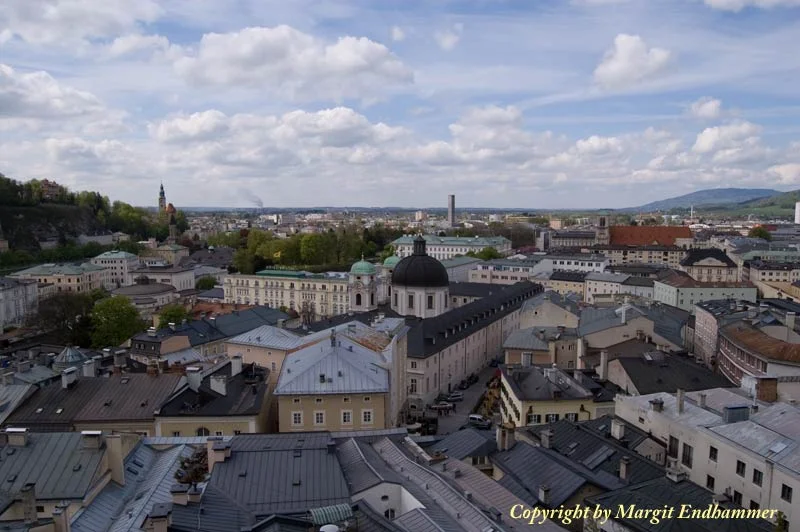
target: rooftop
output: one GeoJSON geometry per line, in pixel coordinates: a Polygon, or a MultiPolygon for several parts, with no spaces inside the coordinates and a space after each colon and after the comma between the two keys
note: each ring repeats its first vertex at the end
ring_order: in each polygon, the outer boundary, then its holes
{"type": "Polygon", "coordinates": [[[136,269],[131,272],[134,276],[138,274],[161,273],[182,273],[192,271],[192,268],[187,266],[168,265],[162,266],[157,266],[144,266],[136,269]]]}
{"type": "Polygon", "coordinates": [[[465,282],[453,282],[451,281],[449,285],[449,292],[450,296],[467,297],[475,297],[482,298],[500,292],[510,285],[502,285],[485,283],[465,282]]]}
{"type": "Polygon", "coordinates": [[[737,268],[736,264],[723,250],[716,248],[694,248],[687,251],[687,253],[680,262],[680,265],[689,267],[708,260],[719,262],[725,267],[730,268],[737,268]]]}
{"type": "Polygon", "coordinates": [[[169,398],[176,389],[182,379],[181,375],[166,373],[156,376],[141,374],[133,374],[113,375],[107,378],[97,378],[104,383],[75,417],[75,421],[85,423],[105,421],[138,420],[152,420],[163,402],[169,398]]]}
{"type": "Polygon", "coordinates": [[[470,457],[486,457],[497,451],[497,447],[494,431],[480,430],[472,428],[466,428],[447,435],[444,439],[425,449],[430,453],[440,452],[449,457],[459,460],[463,460],[470,457]]]}
{"type": "MultiPolygon", "coordinates": [[[[468,247],[492,247],[507,246],[511,244],[510,240],[503,237],[442,237],[434,235],[422,235],[428,246],[435,245],[463,246],[468,247]]],[[[394,245],[411,245],[416,237],[415,235],[405,235],[398,238],[391,243],[394,245]]]]}
{"type": "Polygon", "coordinates": [[[591,391],[580,384],[564,372],[555,368],[532,366],[500,366],[505,381],[509,383],[510,390],[519,401],[532,401],[539,400],[543,401],[580,399],[589,400],[594,399],[594,395],[591,391]]]}
{"type": "Polygon", "coordinates": [[[631,357],[619,358],[617,363],[621,365],[639,395],[661,392],[672,392],[678,389],[689,391],[704,390],[721,387],[729,387],[733,386],[729,381],[720,375],[690,360],[674,355],[658,352],[644,354],[638,357],[631,357]]]}
{"type": "Polygon", "coordinates": [[[117,250],[115,251],[109,251],[102,253],[94,258],[93,260],[106,259],[113,259],[117,260],[124,259],[128,260],[133,259],[137,259],[138,257],[131,253],[124,251],[117,250]]]}
{"type": "Polygon", "coordinates": [[[461,256],[459,257],[454,257],[450,259],[442,260],[440,261],[445,268],[453,268],[473,264],[473,265],[481,262],[481,259],[473,257],[465,256],[461,256]]]}
{"type": "Polygon", "coordinates": [[[82,264],[76,264],[66,263],[56,264],[52,263],[39,265],[11,274],[11,277],[24,277],[47,276],[65,276],[82,275],[86,273],[101,271],[105,268],[87,262],[82,264]]]}
{"type": "Polygon", "coordinates": [[[628,245],[639,246],[656,245],[675,246],[677,239],[690,239],[694,237],[691,230],[688,226],[611,226],[609,229],[611,245],[628,245]]]}
{"type": "Polygon", "coordinates": [[[584,272],[566,271],[557,270],[552,272],[549,276],[549,280],[554,281],[575,282],[579,283],[583,283],[587,278],[588,272],[584,272]]]}
{"type": "Polygon", "coordinates": [[[62,431],[72,430],[72,426],[75,419],[102,388],[106,387],[106,379],[95,377],[88,378],[78,378],[70,388],[64,389],[59,382],[39,389],[24,402],[8,417],[7,422],[8,426],[25,427],[38,431],[62,431]]]}
{"type": "Polygon", "coordinates": [[[549,350],[549,342],[568,338],[577,339],[577,329],[573,328],[557,327],[533,327],[515,331],[510,334],[503,344],[503,349],[545,350],[549,350]]]}
{"type": "Polygon", "coordinates": [[[522,312],[526,312],[530,311],[546,302],[551,303],[575,315],[580,314],[579,305],[579,300],[574,297],[564,296],[552,290],[547,290],[525,301],[522,308],[522,312]]]}
{"type": "Polygon", "coordinates": [[[625,274],[604,272],[589,272],[586,277],[586,281],[610,282],[611,283],[622,283],[628,279],[629,275],[625,274]]]}
{"type": "Polygon", "coordinates": [[[751,323],[743,320],[727,325],[720,329],[720,335],[754,355],[761,356],[776,361],[800,364],[800,344],[795,344],[779,340],[754,327],[751,323]]]}

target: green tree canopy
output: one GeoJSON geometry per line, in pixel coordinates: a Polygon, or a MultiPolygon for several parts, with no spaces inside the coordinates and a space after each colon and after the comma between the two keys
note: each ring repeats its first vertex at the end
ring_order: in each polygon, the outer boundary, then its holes
{"type": "Polygon", "coordinates": [[[179,304],[171,304],[165,306],[160,310],[158,328],[161,329],[166,327],[170,324],[168,323],[179,324],[185,319],[189,319],[190,316],[185,307],[179,304]]]}
{"type": "Polygon", "coordinates": [[[56,336],[60,342],[89,347],[88,346],[91,323],[86,319],[91,312],[94,301],[89,294],[82,294],[63,292],[41,301],[39,305],[38,313],[31,324],[40,327],[56,336]]]}
{"type": "Polygon", "coordinates": [[[466,255],[478,258],[482,260],[487,260],[498,259],[504,256],[498,252],[496,248],[492,247],[487,247],[478,252],[470,252],[466,255]]]}
{"type": "Polygon", "coordinates": [[[754,227],[749,231],[748,236],[752,238],[760,238],[768,241],[772,241],[772,236],[770,232],[765,228],[761,226],[756,226],[758,227],[754,227]]]}
{"type": "Polygon", "coordinates": [[[201,290],[208,290],[213,289],[216,285],[216,278],[209,276],[204,276],[196,281],[196,289],[201,290]]]}
{"type": "Polygon", "coordinates": [[[125,297],[116,296],[99,301],[94,307],[91,314],[91,321],[94,329],[92,333],[92,345],[97,348],[120,345],[132,336],[145,328],[146,324],[140,317],[138,311],[131,301],[125,297]]]}

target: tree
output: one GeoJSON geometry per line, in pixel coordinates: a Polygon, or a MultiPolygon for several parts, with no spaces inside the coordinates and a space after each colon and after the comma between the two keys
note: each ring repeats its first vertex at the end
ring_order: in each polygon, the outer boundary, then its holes
{"type": "Polygon", "coordinates": [[[487,260],[498,259],[504,257],[493,247],[487,247],[478,252],[470,252],[466,254],[469,256],[475,257],[483,260],[487,260]]]}
{"type": "Polygon", "coordinates": [[[763,239],[767,241],[771,241],[772,239],[771,233],[765,228],[762,226],[758,226],[752,228],[747,235],[751,238],[759,238],[763,239]]]}
{"type": "Polygon", "coordinates": [[[788,532],[788,524],[785,515],[779,511],[773,528],[774,532],[788,532]]]}
{"type": "Polygon", "coordinates": [[[196,281],[196,289],[201,290],[208,290],[212,289],[216,286],[217,282],[215,278],[210,276],[204,276],[196,281]]]}
{"type": "Polygon", "coordinates": [[[92,310],[91,319],[93,327],[92,340],[93,347],[119,346],[136,333],[144,329],[146,325],[139,315],[138,311],[131,301],[125,297],[116,296],[99,301],[92,310]]]}
{"type": "Polygon", "coordinates": [[[171,304],[163,307],[159,313],[159,319],[158,328],[161,329],[167,327],[170,323],[177,324],[181,323],[185,319],[189,319],[189,314],[185,308],[179,304],[171,304]]]}
{"type": "Polygon", "coordinates": [[[88,341],[91,330],[91,322],[86,319],[92,310],[93,301],[90,295],[66,292],[62,292],[40,302],[37,316],[32,320],[32,325],[40,327],[49,332],[53,332],[60,342],[78,345],[88,346],[88,341]]]}

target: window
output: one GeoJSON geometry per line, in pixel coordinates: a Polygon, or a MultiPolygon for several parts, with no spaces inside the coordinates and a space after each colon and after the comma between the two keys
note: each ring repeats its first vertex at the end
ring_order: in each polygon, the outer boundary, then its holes
{"type": "Polygon", "coordinates": [[[360,294],[356,294],[355,301],[356,306],[361,306],[362,304],[362,295],[360,294]]]}
{"type": "Polygon", "coordinates": [[[760,470],[754,469],[753,472],[753,476],[752,480],[754,484],[758,486],[762,486],[763,480],[763,474],[760,470]]]}
{"type": "Polygon", "coordinates": [[[683,444],[682,463],[685,467],[692,468],[693,456],[693,447],[685,443],[683,444]]]}
{"type": "Polygon", "coordinates": [[[344,403],[348,403],[350,402],[350,398],[348,397],[344,397],[343,400],[344,403]]]}
{"type": "Polygon", "coordinates": [[[415,361],[410,361],[411,369],[417,369],[417,362],[415,361]]]}
{"type": "Polygon", "coordinates": [[[317,404],[321,404],[323,402],[322,398],[315,398],[315,403],[317,404]]]}
{"type": "Polygon", "coordinates": [[[373,422],[373,412],[370,408],[369,410],[362,410],[362,423],[365,424],[372,424],[373,422]]]}
{"type": "Polygon", "coordinates": [[[323,411],[316,411],[314,414],[314,424],[317,425],[324,425],[325,423],[325,412],[323,411]]]}
{"type": "Polygon", "coordinates": [[[215,431],[215,436],[223,436],[223,431],[215,431]]]}
{"type": "Polygon", "coordinates": [[[370,402],[371,399],[370,396],[364,396],[363,400],[365,401],[363,402],[370,402]]]}
{"type": "Polygon", "coordinates": [[[301,401],[300,398],[293,398],[293,404],[300,404],[301,401]]]}
{"type": "Polygon", "coordinates": [[[396,292],[393,294],[394,306],[397,307],[398,305],[398,296],[396,292]]]}
{"type": "Polygon", "coordinates": [[[417,379],[413,378],[411,379],[410,380],[410,388],[409,392],[410,394],[414,394],[418,393],[418,386],[417,379]]]}
{"type": "Polygon", "coordinates": [[[715,483],[715,479],[713,476],[707,475],[706,484],[706,488],[712,491],[714,491],[715,483]]]}
{"type": "Polygon", "coordinates": [[[526,417],[526,422],[528,425],[532,425],[541,424],[541,415],[539,414],[533,414],[529,413],[526,417]]]}
{"type": "Polygon", "coordinates": [[[714,462],[717,462],[718,456],[718,450],[715,446],[710,446],[709,451],[709,459],[714,462]]]}
{"type": "Polygon", "coordinates": [[[198,436],[209,436],[210,434],[210,430],[204,427],[201,427],[197,429],[196,434],[198,436]]]}
{"type": "Polygon", "coordinates": [[[342,424],[343,424],[347,425],[352,424],[352,411],[350,410],[346,410],[342,411],[342,424]]]}
{"type": "Polygon", "coordinates": [[[783,484],[781,488],[781,499],[787,502],[791,503],[792,501],[792,487],[789,486],[785,484],[783,484]]]}
{"type": "Polygon", "coordinates": [[[408,301],[407,305],[409,309],[413,309],[414,307],[414,298],[413,294],[408,294],[407,301],[408,301]]]}
{"type": "Polygon", "coordinates": [[[678,458],[679,440],[671,435],[669,438],[668,451],[668,456],[674,458],[678,458]]]}
{"type": "Polygon", "coordinates": [[[172,434],[173,437],[179,437],[181,436],[181,432],[179,431],[173,431],[172,434]]]}
{"type": "Polygon", "coordinates": [[[733,494],[733,501],[737,506],[741,506],[742,504],[742,495],[739,491],[734,491],[733,494]]]}
{"type": "Polygon", "coordinates": [[[241,433],[241,431],[239,430],[234,430],[234,435],[240,435],[241,433]]]}
{"type": "Polygon", "coordinates": [[[567,413],[565,416],[567,420],[575,422],[579,421],[578,420],[578,414],[576,413],[567,413]]]}
{"type": "Polygon", "coordinates": [[[434,296],[432,295],[428,295],[427,298],[427,309],[432,310],[434,307],[434,296]]]}
{"type": "Polygon", "coordinates": [[[297,426],[302,425],[303,423],[303,417],[302,412],[293,412],[292,415],[292,425],[297,426]]]}
{"type": "Polygon", "coordinates": [[[753,510],[758,510],[760,509],[760,505],[756,501],[752,500],[750,502],[750,509],[753,510]]]}
{"type": "Polygon", "coordinates": [[[547,414],[545,417],[545,422],[548,423],[554,423],[558,421],[559,419],[559,414],[547,414]]]}
{"type": "Polygon", "coordinates": [[[744,462],[737,460],[736,465],[736,474],[741,477],[745,477],[746,466],[744,462]]]}

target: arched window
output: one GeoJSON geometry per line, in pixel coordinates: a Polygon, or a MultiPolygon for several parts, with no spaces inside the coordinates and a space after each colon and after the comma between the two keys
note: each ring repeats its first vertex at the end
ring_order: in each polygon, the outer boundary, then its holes
{"type": "Polygon", "coordinates": [[[355,298],[356,303],[355,304],[360,307],[362,304],[362,298],[361,294],[356,294],[356,300],[355,298]]]}
{"type": "Polygon", "coordinates": [[[394,519],[395,517],[395,510],[393,509],[387,509],[384,514],[387,519],[394,519]]]}
{"type": "Polygon", "coordinates": [[[204,427],[201,427],[197,429],[196,434],[198,436],[209,436],[210,434],[210,430],[204,427]]]}
{"type": "Polygon", "coordinates": [[[373,306],[375,305],[375,295],[376,294],[372,293],[370,295],[370,305],[373,306]]]}

